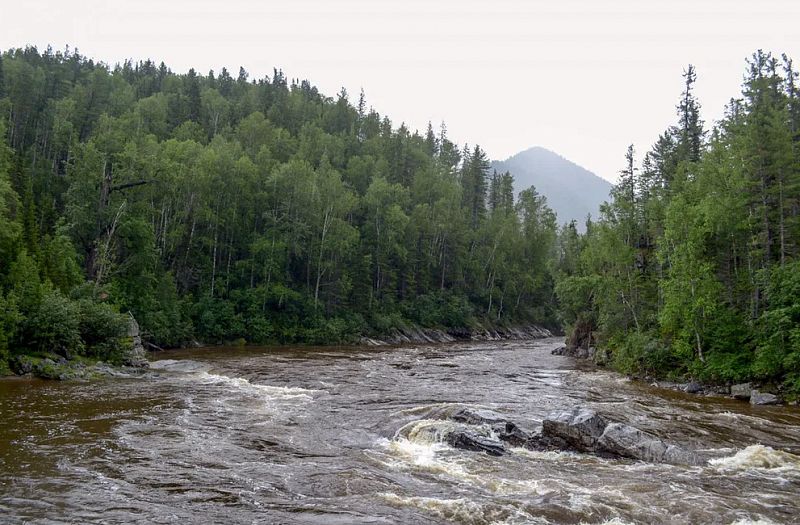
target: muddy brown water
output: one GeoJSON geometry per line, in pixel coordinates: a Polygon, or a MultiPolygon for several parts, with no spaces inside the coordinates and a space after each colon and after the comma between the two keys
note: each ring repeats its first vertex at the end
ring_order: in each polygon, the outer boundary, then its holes
{"type": "Polygon", "coordinates": [[[323,524],[456,523],[472,524],[561,523],[800,523],[800,457],[784,452],[800,445],[800,411],[795,407],[755,407],[729,399],[693,396],[629,381],[619,375],[549,353],[560,341],[549,339],[535,341],[470,343],[398,348],[217,348],[166,352],[153,357],[153,369],[142,377],[79,383],[15,379],[0,380],[0,523],[248,523],[323,524]],[[545,415],[555,409],[586,406],[680,444],[718,457],[703,467],[682,467],[598,458],[582,454],[512,450],[502,458],[452,449],[420,430],[464,406],[497,410],[528,429],[536,429],[545,415]]]}

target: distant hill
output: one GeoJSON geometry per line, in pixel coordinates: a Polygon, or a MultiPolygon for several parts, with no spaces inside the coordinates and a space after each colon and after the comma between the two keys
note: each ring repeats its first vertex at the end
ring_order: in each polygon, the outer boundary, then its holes
{"type": "Polygon", "coordinates": [[[594,218],[598,217],[600,204],[608,199],[612,184],[582,167],[547,149],[540,147],[533,147],[502,161],[493,161],[491,166],[499,172],[510,171],[515,179],[515,194],[533,185],[539,193],[547,197],[548,204],[557,214],[559,223],[566,223],[573,219],[577,221],[580,230],[583,230],[587,213],[594,218]]]}

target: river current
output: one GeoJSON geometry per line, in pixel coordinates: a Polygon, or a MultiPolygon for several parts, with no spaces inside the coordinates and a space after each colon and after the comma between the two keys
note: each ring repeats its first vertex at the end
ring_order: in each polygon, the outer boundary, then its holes
{"type": "Polygon", "coordinates": [[[617,524],[638,523],[800,523],[800,456],[789,453],[800,445],[800,410],[796,407],[757,407],[725,398],[701,397],[649,386],[568,358],[549,354],[561,341],[546,339],[534,341],[463,343],[435,346],[380,348],[216,348],[163,352],[152,356],[152,369],[141,377],[70,383],[22,379],[0,380],[0,523],[25,523],[416,524],[435,523],[492,524],[553,523],[617,524]],[[481,407],[499,412],[532,431],[550,411],[577,406],[591,408],[614,420],[629,423],[669,441],[717,457],[701,468],[659,465],[566,452],[535,452],[515,448],[502,457],[452,449],[425,430],[461,407],[481,407]]]}

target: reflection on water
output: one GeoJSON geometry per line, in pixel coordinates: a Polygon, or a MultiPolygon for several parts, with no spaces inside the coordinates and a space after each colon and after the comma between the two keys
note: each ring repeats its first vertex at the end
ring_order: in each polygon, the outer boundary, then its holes
{"type": "MultiPolygon", "coordinates": [[[[557,340],[529,342],[476,343],[404,348],[202,349],[163,353],[144,377],[83,383],[57,383],[26,379],[0,380],[0,522],[77,523],[423,523],[791,523],[800,521],[800,458],[792,453],[800,442],[800,411],[794,407],[754,407],[728,399],[698,397],[642,385],[550,353],[557,340]],[[448,415],[465,406],[486,408],[503,413],[526,429],[535,430],[548,411],[583,405],[690,448],[708,450],[715,458],[705,467],[681,467],[602,459],[584,454],[513,449],[502,458],[452,449],[442,442],[448,415]]],[[[475,433],[491,433],[489,428],[474,428],[475,433]]]]}

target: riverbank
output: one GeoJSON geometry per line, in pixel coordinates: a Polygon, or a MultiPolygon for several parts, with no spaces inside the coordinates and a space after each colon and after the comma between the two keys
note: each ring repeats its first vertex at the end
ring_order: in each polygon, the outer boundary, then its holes
{"type": "MultiPolygon", "coordinates": [[[[148,366],[143,343],[139,333],[138,325],[133,318],[129,331],[130,349],[114,363],[82,356],[65,356],[54,353],[24,354],[14,355],[9,361],[9,372],[15,375],[22,376],[28,375],[44,379],[63,380],[87,380],[111,377],[128,377],[142,373],[148,366]]],[[[533,324],[510,326],[500,326],[478,324],[470,328],[424,328],[417,325],[410,325],[392,330],[386,335],[373,337],[363,336],[358,339],[357,345],[370,346],[395,346],[405,344],[431,344],[450,343],[460,341],[492,341],[538,339],[552,337],[553,333],[546,328],[533,324]]],[[[247,342],[241,339],[225,344],[213,345],[196,342],[191,347],[238,346],[246,346],[247,342]]],[[[150,345],[157,352],[166,349],[159,349],[150,345]]]]}
{"type": "MultiPolygon", "coordinates": [[[[673,390],[700,396],[723,397],[748,402],[753,405],[779,405],[783,404],[798,405],[798,399],[787,394],[774,384],[755,381],[739,383],[709,384],[688,377],[685,381],[670,381],[654,377],[642,377],[627,375],[630,379],[642,382],[654,387],[673,390]]],[[[610,355],[605,351],[599,350],[594,347],[583,348],[565,345],[552,350],[553,355],[565,356],[590,361],[599,366],[612,368],[610,355]]]]}
{"type": "Polygon", "coordinates": [[[424,328],[414,325],[393,330],[387,335],[382,337],[361,337],[358,344],[370,346],[376,346],[410,344],[422,344],[445,343],[460,341],[490,341],[536,339],[551,337],[554,335],[551,331],[541,326],[532,324],[509,326],[477,325],[472,328],[452,328],[448,329],[430,328],[424,328]]]}

